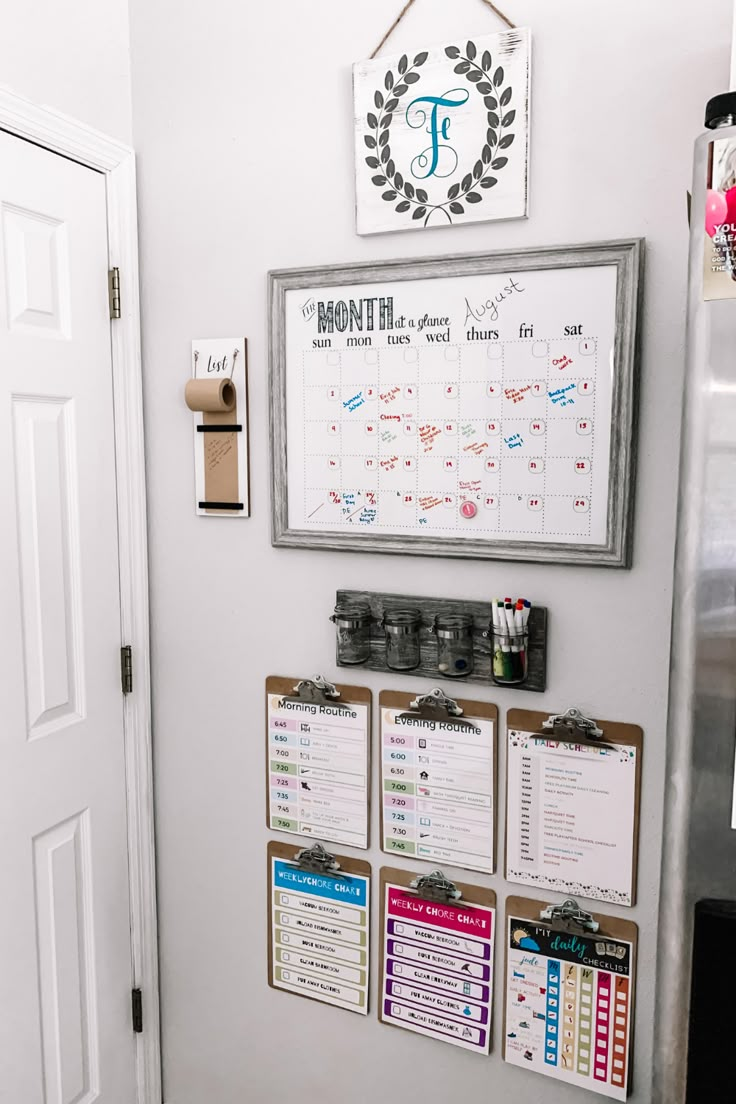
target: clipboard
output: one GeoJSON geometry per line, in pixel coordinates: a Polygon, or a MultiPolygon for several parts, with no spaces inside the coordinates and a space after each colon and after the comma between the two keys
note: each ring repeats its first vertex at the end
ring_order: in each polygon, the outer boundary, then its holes
{"type": "MultiPolygon", "coordinates": [[[[608,989],[596,989],[595,981],[591,983],[590,1013],[586,1011],[581,983],[577,998],[573,997],[574,1019],[572,1042],[574,1066],[569,1072],[561,1070],[551,1075],[557,1080],[622,1100],[631,1092],[637,973],[638,927],[633,921],[602,914],[584,912],[573,899],[554,906],[541,899],[513,896],[506,899],[503,933],[504,951],[503,998],[503,1059],[525,1069],[528,1064],[509,1057],[509,981],[519,985],[531,982],[529,978],[509,979],[509,958],[512,942],[509,927],[510,918],[526,921],[533,926],[522,930],[532,941],[541,927],[560,934],[564,944],[573,940],[592,944],[604,972],[610,962],[613,979],[608,989]],[[605,1031],[606,1078],[598,1078],[596,1069],[602,1037],[598,1031],[605,1031]],[[615,1046],[621,1045],[616,1034],[623,1028],[625,1035],[625,1072],[614,1065],[620,1058],[615,1046]],[[618,956],[611,941],[631,944],[628,959],[618,956]],[[590,1023],[590,1047],[583,1046],[584,1015],[590,1023]],[[625,1003],[616,985],[627,979],[625,1003]],[[579,1073],[579,1061],[588,1064],[588,1073],[579,1073]],[[613,1080],[624,1073],[620,1086],[613,1080]],[[587,1048],[590,1052],[585,1059],[580,1058],[587,1048]],[[627,974],[622,973],[626,964],[627,974]]],[[[560,960],[560,1007],[564,1016],[566,996],[564,969],[565,963],[560,960]]],[[[537,1014],[531,1001],[523,1004],[524,1023],[533,1025],[537,1014]]],[[[554,1065],[545,1052],[544,1061],[530,1066],[536,1072],[549,1073],[554,1065]]],[[[526,1042],[516,1036],[513,1042],[518,1051],[526,1042]]],[[[565,1045],[564,1024],[561,1038],[557,1044],[557,1051],[565,1045]]],[[[529,955],[545,954],[529,948],[529,955]]],[[[583,980],[579,974],[575,984],[583,980]]],[[[568,952],[556,950],[555,955],[568,952]]]]}
{"type": "MultiPolygon", "coordinates": [[[[371,885],[372,871],[368,861],[330,853],[309,839],[304,846],[269,840],[267,851],[267,888],[268,983],[271,988],[365,1015],[369,1012],[371,885]],[[345,892],[333,897],[324,918],[319,917],[320,883],[342,883],[344,879],[345,892]],[[298,881],[287,883],[283,891],[277,888],[278,901],[274,891],[274,877],[279,875],[278,863],[288,865],[287,875],[305,873],[310,884],[302,886],[298,881]],[[284,961],[284,953],[292,956],[290,961],[284,961]],[[309,898],[302,890],[316,894],[309,898]]],[[[326,900],[330,892],[328,888],[322,891],[326,900]]]]}
{"type": "Polygon", "coordinates": [[[439,870],[422,875],[391,867],[380,869],[381,981],[378,1019],[388,1026],[403,1028],[486,1055],[490,1052],[494,990],[494,954],[497,935],[496,893],[491,889],[448,879],[439,870]],[[391,885],[416,899],[417,907],[428,905],[419,913],[409,912],[401,931],[397,927],[397,913],[390,914],[388,895],[391,885]],[[471,917],[475,907],[478,923],[465,922],[460,926],[445,918],[445,914],[463,913],[471,917]],[[427,928],[433,924],[446,930],[435,945],[426,935],[427,928]],[[425,931],[421,944],[412,943],[412,920],[425,931]],[[456,950],[463,961],[469,964],[473,972],[466,975],[453,959],[456,950]],[[401,972],[395,972],[401,949],[397,949],[397,937],[401,940],[406,957],[401,962],[401,972]],[[452,946],[453,929],[457,934],[458,949],[452,946]],[[423,1026],[424,1018],[433,1026],[423,1026]],[[462,1037],[468,1028],[468,1038],[462,1037]]]}
{"type": "Polygon", "coordinates": [[[631,897],[628,901],[619,896],[604,896],[600,893],[584,892],[591,886],[571,885],[560,879],[560,884],[553,884],[538,877],[526,879],[511,875],[509,870],[508,853],[511,773],[507,756],[506,787],[506,817],[504,868],[506,878],[516,883],[533,885],[547,892],[557,892],[629,907],[636,905],[638,870],[643,744],[643,730],[637,725],[603,720],[595,722],[582,714],[580,710],[571,707],[564,714],[550,715],[544,712],[515,709],[508,710],[506,727],[507,739],[512,731],[517,730],[534,734],[550,742],[566,742],[606,748],[612,745],[633,749],[635,753],[635,772],[633,802],[633,822],[631,864],[631,897]]]}
{"type": "MultiPolygon", "coordinates": [[[[381,690],[379,697],[379,735],[381,754],[380,778],[381,806],[380,815],[381,849],[386,853],[424,862],[444,864],[480,873],[494,873],[496,868],[496,849],[498,818],[498,707],[492,704],[464,698],[450,698],[439,688],[420,696],[400,691],[381,690]],[[490,863],[471,864],[458,848],[441,845],[442,828],[437,829],[437,842],[433,839],[432,824],[427,825],[427,843],[420,842],[420,813],[416,810],[414,849],[401,847],[402,841],[410,836],[393,838],[391,847],[387,847],[387,816],[393,811],[391,791],[386,788],[392,780],[389,771],[396,769],[388,762],[385,755],[383,709],[395,709],[416,717],[418,721],[437,721],[460,729],[475,719],[491,721],[493,726],[491,763],[492,775],[490,789],[491,806],[489,823],[479,827],[479,836],[491,835],[490,863]]],[[[430,820],[439,819],[441,826],[444,817],[435,818],[428,804],[432,797],[432,769],[429,764],[422,772],[420,740],[424,738],[420,727],[415,730],[417,746],[414,750],[416,760],[412,768],[415,776],[407,784],[415,787],[414,797],[420,799],[419,786],[430,791],[425,802],[430,820]],[[422,773],[430,775],[426,780],[421,777],[422,773]]],[[[454,819],[452,810],[445,814],[448,820],[454,819]]],[[[394,785],[402,785],[399,775],[394,781],[394,785]]],[[[462,807],[453,810],[462,818],[462,807]]],[[[468,786],[458,786],[457,790],[462,793],[468,786]]],[[[397,791],[397,801],[402,796],[397,791]]]]}
{"type": "MultiPolygon", "coordinates": [[[[371,692],[367,687],[329,683],[319,675],[314,679],[300,679],[271,676],[266,679],[265,739],[266,747],[266,825],[269,830],[326,840],[332,843],[367,850],[370,842],[371,692]],[[335,767],[346,767],[340,760],[340,750],[318,752],[318,763],[311,760],[314,748],[310,734],[302,731],[303,726],[322,717],[327,725],[339,726],[341,712],[349,713],[352,705],[365,707],[365,726],[355,726],[362,732],[364,748],[358,755],[351,748],[347,770],[330,768],[330,760],[335,761],[335,767]],[[283,699],[290,710],[288,718],[281,718],[290,726],[281,732],[272,731],[269,701],[273,694],[283,699]],[[356,829],[348,824],[355,816],[361,826],[356,829]],[[282,748],[274,742],[282,734],[285,738],[282,748]],[[283,772],[280,758],[289,769],[283,772]],[[280,790],[275,783],[286,782],[280,790]]],[[[334,744],[342,739],[338,730],[327,742],[334,744]]],[[[348,727],[356,723],[348,716],[344,723],[348,727]]]]}

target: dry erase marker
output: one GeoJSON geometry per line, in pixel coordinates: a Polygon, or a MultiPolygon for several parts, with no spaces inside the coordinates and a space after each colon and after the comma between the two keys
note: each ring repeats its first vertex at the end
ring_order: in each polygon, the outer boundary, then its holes
{"type": "Polygon", "coordinates": [[[501,629],[501,615],[500,610],[501,602],[494,598],[491,605],[494,636],[493,645],[493,671],[494,677],[504,678],[504,663],[503,652],[500,639],[498,634],[501,629]]]}

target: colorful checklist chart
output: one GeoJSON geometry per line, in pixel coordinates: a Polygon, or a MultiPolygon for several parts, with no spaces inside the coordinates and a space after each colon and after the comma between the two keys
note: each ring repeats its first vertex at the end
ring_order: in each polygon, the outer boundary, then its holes
{"type": "Polygon", "coordinates": [[[634,995],[635,924],[598,916],[602,931],[596,934],[571,934],[537,922],[544,903],[512,898],[507,903],[506,932],[506,974],[504,1056],[506,1061],[618,1100],[626,1100],[629,1079],[634,995]],[[621,933],[617,938],[609,934],[612,925],[621,933]]]}
{"type": "Polygon", "coordinates": [[[565,893],[629,906],[634,905],[642,739],[640,728],[601,721],[604,733],[600,746],[559,740],[544,735],[537,721],[545,715],[512,709],[509,714],[507,730],[507,787],[506,876],[509,880],[565,893]],[[513,720],[521,721],[524,727],[515,727],[513,720]]]}
{"type": "Polygon", "coordinates": [[[338,857],[340,869],[337,873],[319,873],[301,869],[295,859],[298,848],[272,842],[268,850],[270,897],[270,929],[269,984],[273,987],[365,1015],[368,1010],[369,953],[370,949],[370,868],[366,862],[338,857]]]}
{"type": "Polygon", "coordinates": [[[384,869],[381,875],[383,890],[383,977],[379,1016],[382,1022],[481,1054],[489,1054],[490,1045],[493,965],[495,932],[495,896],[491,891],[469,886],[460,887],[469,903],[451,904],[425,900],[409,887],[411,876],[404,871],[384,869]]]}
{"type": "Polygon", "coordinates": [[[412,695],[387,690],[380,694],[381,750],[382,850],[486,873],[494,871],[497,708],[485,702],[457,701],[463,710],[462,717],[426,717],[411,709],[412,695]]]}
{"type": "Polygon", "coordinates": [[[338,687],[342,696],[333,705],[295,700],[294,688],[298,680],[273,677],[267,680],[267,824],[272,829],[365,849],[368,845],[370,690],[360,687],[338,687]]]}

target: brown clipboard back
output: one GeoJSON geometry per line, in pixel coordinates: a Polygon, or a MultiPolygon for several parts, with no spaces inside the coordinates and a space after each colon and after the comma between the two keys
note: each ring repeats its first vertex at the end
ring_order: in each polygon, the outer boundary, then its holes
{"type": "MultiPolygon", "coordinates": [[[[267,910],[268,954],[268,983],[271,988],[291,996],[301,997],[321,1003],[327,1003],[334,1007],[339,1007],[307,993],[297,993],[274,984],[273,910],[273,895],[272,862],[274,858],[294,862],[298,852],[307,847],[313,846],[316,841],[307,839],[297,844],[271,840],[267,846],[267,910]]],[[[370,1012],[371,919],[373,909],[372,892],[373,879],[371,865],[366,860],[335,854],[334,857],[339,865],[340,873],[359,875],[370,879],[371,889],[367,912],[368,926],[366,944],[366,959],[369,978],[366,1013],[370,1012]]]]}
{"type": "MultiPolygon", "coordinates": [[[[411,882],[418,876],[415,872],[391,867],[381,867],[379,874],[380,884],[380,914],[379,921],[381,934],[380,953],[381,960],[380,977],[380,989],[378,995],[378,1019],[387,1026],[398,1027],[393,1021],[383,1019],[383,997],[386,987],[386,944],[387,932],[385,920],[386,908],[386,892],[388,884],[401,886],[412,892],[411,882]]],[[[496,907],[496,892],[491,889],[459,881],[453,878],[454,885],[463,893],[457,904],[470,906],[481,905],[495,909],[493,938],[494,956],[498,938],[498,911],[496,907]]],[[[490,1041],[490,1051],[493,1051],[493,1016],[495,973],[495,963],[491,961],[491,1019],[489,1023],[490,1041]]]]}
{"type": "MultiPolygon", "coordinates": [[[[498,817],[498,707],[490,703],[451,696],[463,710],[462,718],[471,720],[475,718],[493,721],[493,831],[492,870],[472,873],[491,874],[496,873],[497,861],[498,817]]],[[[385,850],[384,845],[383,756],[382,709],[387,708],[401,709],[409,711],[411,702],[425,692],[409,693],[383,689],[379,694],[379,744],[381,759],[379,770],[380,802],[380,846],[384,854],[396,854],[385,850]]],[[[406,855],[406,860],[437,865],[439,860],[406,855]]]]}
{"type": "MultiPolygon", "coordinates": [[[[630,1094],[632,1087],[632,1076],[636,1010],[637,1004],[636,997],[638,977],[637,970],[638,926],[634,921],[597,913],[589,913],[600,926],[598,934],[603,938],[608,937],[631,943],[631,958],[632,999],[630,1006],[629,1068],[628,1089],[630,1094]]],[[[506,899],[503,927],[501,935],[504,945],[502,994],[503,992],[503,1040],[502,1055],[505,1061],[506,1055],[507,1033],[506,1029],[507,1017],[508,945],[508,923],[511,916],[539,923],[541,912],[549,906],[550,901],[517,896],[511,896],[506,899]]],[[[520,710],[512,710],[511,713],[525,713],[520,710]]],[[[600,727],[605,730],[604,723],[600,721],[600,727]]]]}
{"type": "MultiPolygon", "coordinates": [[[[371,796],[371,758],[372,692],[367,687],[336,683],[335,687],[340,694],[339,701],[348,704],[367,705],[366,763],[367,795],[366,826],[366,851],[370,846],[371,796]]],[[[294,690],[301,679],[269,675],[266,679],[265,694],[265,752],[266,826],[269,831],[283,831],[271,826],[271,805],[269,723],[268,700],[271,694],[294,696],[294,690]]],[[[292,831],[288,829],[283,829],[286,834],[303,837],[302,833],[292,831]]],[[[320,838],[327,842],[333,842],[328,835],[322,834],[320,838]]],[[[336,846],[342,845],[337,841],[336,846]]]]}
{"type": "MultiPolygon", "coordinates": [[[[643,746],[643,729],[638,725],[602,720],[595,721],[603,732],[602,743],[612,743],[633,747],[637,750],[634,803],[634,827],[632,845],[632,898],[629,906],[624,904],[620,907],[635,907],[637,898],[641,797],[643,746]]],[[[538,734],[545,739],[553,741],[559,739],[549,732],[543,729],[542,724],[551,716],[550,712],[511,709],[507,711],[506,724],[506,739],[513,729],[538,734]]],[[[507,832],[505,832],[504,853],[504,875],[508,878],[507,832]]],[[[506,816],[509,810],[508,769],[506,775],[506,816]]]]}

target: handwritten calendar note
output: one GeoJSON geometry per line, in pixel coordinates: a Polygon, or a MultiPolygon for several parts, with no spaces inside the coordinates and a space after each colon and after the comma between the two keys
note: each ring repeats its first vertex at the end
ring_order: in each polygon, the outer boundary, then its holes
{"type": "Polygon", "coordinates": [[[613,358],[616,335],[616,266],[602,265],[407,281],[287,290],[285,294],[289,527],[297,530],[529,541],[590,547],[606,543],[610,464],[613,358]]]}
{"type": "Polygon", "coordinates": [[[507,917],[507,962],[504,1055],[506,1061],[619,1100],[626,1100],[629,1072],[634,991],[632,943],[603,936],[561,933],[518,916],[507,917]]]}
{"type": "MultiPolygon", "coordinates": [[[[290,700],[283,692],[267,694],[268,750],[268,821],[272,829],[354,846],[365,849],[368,845],[368,787],[369,705],[352,701],[347,710],[336,706],[290,700]]],[[[275,680],[268,679],[267,689],[272,689],[275,680]]]]}
{"type": "Polygon", "coordinates": [[[574,895],[626,905],[633,905],[634,877],[634,843],[636,804],[637,748],[615,744],[599,747],[546,739],[538,734],[510,729],[507,739],[508,796],[507,805],[507,855],[506,876],[509,880],[574,895]]]}

